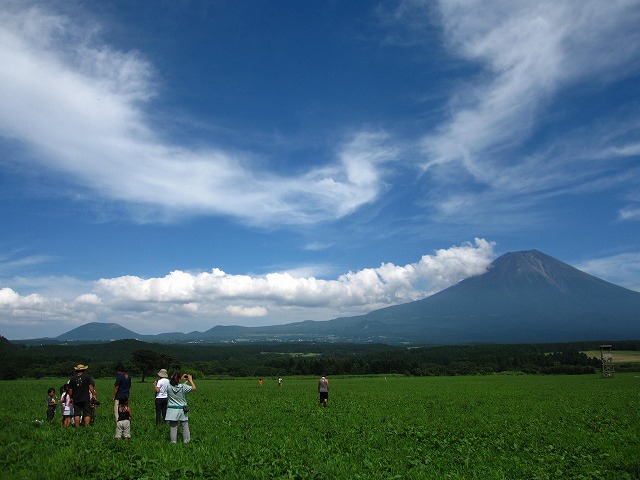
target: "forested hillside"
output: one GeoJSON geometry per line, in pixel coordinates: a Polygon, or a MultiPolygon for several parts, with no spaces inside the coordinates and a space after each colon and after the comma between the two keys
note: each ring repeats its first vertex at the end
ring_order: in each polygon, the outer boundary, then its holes
{"type": "MultiPolygon", "coordinates": [[[[126,340],[103,343],[27,346],[13,344],[0,336],[0,379],[55,377],[64,377],[73,373],[73,366],[79,363],[88,364],[92,375],[98,377],[113,376],[116,363],[124,363],[129,371],[142,380],[150,376],[155,378],[155,372],[160,368],[188,370],[198,376],[261,376],[369,374],[441,375],[488,374],[504,372],[516,372],[540,374],[580,374],[596,372],[600,366],[600,359],[587,357],[582,350],[598,350],[600,343],[594,342],[563,344],[516,345],[474,345],[427,347],[403,347],[379,345],[309,343],[251,345],[168,345],[126,340]]],[[[640,350],[640,341],[630,342],[616,342],[614,348],[621,350],[640,350]]],[[[617,369],[635,369],[635,365],[619,365],[617,369]]]]}

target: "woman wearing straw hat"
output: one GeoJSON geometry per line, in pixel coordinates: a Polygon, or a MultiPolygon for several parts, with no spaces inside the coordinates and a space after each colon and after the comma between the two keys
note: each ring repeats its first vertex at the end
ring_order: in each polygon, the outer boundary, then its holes
{"type": "Polygon", "coordinates": [[[165,418],[167,410],[168,400],[167,395],[167,390],[170,384],[166,369],[161,369],[157,374],[160,379],[154,382],[155,391],[156,423],[157,425],[165,423],[165,418]]]}

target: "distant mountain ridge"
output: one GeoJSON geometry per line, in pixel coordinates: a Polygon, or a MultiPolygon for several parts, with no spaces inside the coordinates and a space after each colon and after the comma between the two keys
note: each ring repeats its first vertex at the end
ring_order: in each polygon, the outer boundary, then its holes
{"type": "Polygon", "coordinates": [[[130,338],[162,343],[252,341],[317,341],[440,344],[471,343],[538,343],[609,339],[640,339],[640,294],[590,275],[536,250],[507,253],[496,259],[486,273],[465,279],[457,284],[422,300],[376,310],[364,315],[321,321],[307,321],[263,327],[216,326],[204,332],[140,335],[116,324],[89,323],[59,336],[55,340],[103,341],[130,338]]]}

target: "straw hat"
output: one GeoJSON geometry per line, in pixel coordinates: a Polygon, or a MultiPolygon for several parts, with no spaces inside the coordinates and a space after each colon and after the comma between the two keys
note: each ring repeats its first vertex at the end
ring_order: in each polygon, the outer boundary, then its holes
{"type": "Polygon", "coordinates": [[[167,369],[161,369],[157,374],[159,377],[164,378],[168,378],[168,374],[166,370],[167,369]]]}
{"type": "Polygon", "coordinates": [[[88,368],[88,366],[81,364],[79,364],[73,368],[77,371],[87,370],[88,368]]]}

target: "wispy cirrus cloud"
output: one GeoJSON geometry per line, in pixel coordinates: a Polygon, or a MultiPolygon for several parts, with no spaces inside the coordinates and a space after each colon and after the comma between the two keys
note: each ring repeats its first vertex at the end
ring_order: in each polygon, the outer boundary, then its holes
{"type": "Polygon", "coordinates": [[[397,24],[404,25],[415,38],[420,38],[427,25],[439,24],[442,28],[442,38],[450,53],[476,71],[474,75],[452,83],[447,117],[432,131],[426,133],[420,141],[425,157],[421,165],[431,187],[428,202],[434,209],[434,218],[463,222],[490,222],[492,218],[502,222],[528,205],[539,205],[546,199],[580,190],[581,185],[608,187],[636,183],[640,177],[630,164],[618,163],[615,178],[609,161],[638,156],[637,145],[640,133],[637,123],[637,106],[632,105],[609,117],[581,118],[581,125],[564,131],[560,113],[554,113],[558,126],[555,132],[540,125],[553,99],[571,87],[592,84],[595,88],[640,72],[639,30],[640,12],[637,2],[617,1],[604,3],[596,1],[581,2],[580,6],[570,2],[444,1],[437,5],[420,0],[405,0],[390,16],[397,24]],[[530,141],[533,135],[545,135],[541,142],[530,141]],[[618,174],[625,167],[628,173],[626,178],[618,174]]]}
{"type": "Polygon", "coordinates": [[[625,208],[620,211],[620,219],[625,220],[640,220],[640,207],[636,207],[638,208],[625,208]]]}
{"type": "Polygon", "coordinates": [[[640,292],[640,253],[628,252],[599,258],[590,259],[575,266],[577,268],[597,277],[601,278],[618,285],[640,292]]]}
{"type": "Polygon", "coordinates": [[[20,252],[8,253],[0,254],[0,278],[6,277],[20,271],[23,271],[32,267],[48,263],[52,261],[53,257],[46,255],[37,254],[35,255],[21,255],[20,252]]]}
{"type": "Polygon", "coordinates": [[[7,4],[0,13],[0,62],[11,67],[0,70],[0,135],[20,142],[24,148],[25,169],[36,163],[58,174],[76,191],[88,191],[102,199],[122,202],[139,215],[152,213],[165,219],[177,215],[224,215],[251,224],[306,224],[342,217],[375,200],[384,187],[380,166],[395,159],[396,151],[388,145],[384,132],[360,131],[336,146],[333,160],[319,161],[300,174],[288,176],[271,172],[264,158],[256,162],[253,153],[225,150],[215,146],[195,148],[166,141],[153,127],[145,111],[145,104],[156,95],[156,82],[161,82],[151,64],[138,53],[117,51],[101,41],[99,28],[78,26],[62,15],[52,13],[44,7],[15,2],[7,4]]]}

